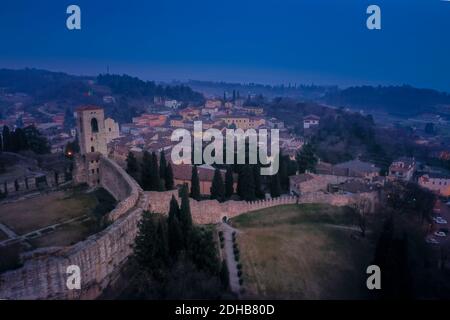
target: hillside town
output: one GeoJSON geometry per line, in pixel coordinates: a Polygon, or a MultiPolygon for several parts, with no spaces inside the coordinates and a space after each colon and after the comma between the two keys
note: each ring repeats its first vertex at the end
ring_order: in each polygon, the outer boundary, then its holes
{"type": "MultiPolygon", "coordinates": [[[[8,288],[2,293],[15,298],[25,294],[13,284],[23,265],[33,264],[34,258],[29,252],[50,250],[50,246],[75,248],[95,258],[104,234],[127,247],[115,255],[117,263],[125,261],[142,235],[141,224],[124,224],[130,228],[126,244],[116,226],[123,226],[123,218],[136,219],[147,213],[167,215],[167,235],[161,234],[158,239],[169,237],[168,246],[177,252],[188,252],[191,263],[198,263],[196,253],[174,244],[181,241],[206,248],[199,257],[219,256],[226,277],[222,279],[222,290],[212,286],[211,291],[239,298],[258,297],[264,294],[246,286],[242,270],[250,269],[248,262],[242,267],[235,233],[247,228],[239,218],[250,212],[260,212],[283,222],[282,212],[302,216],[311,209],[320,218],[321,227],[333,225],[345,231],[347,250],[355,250],[355,246],[364,245],[373,259],[395,274],[404,272],[391,265],[387,255],[402,256],[402,247],[393,246],[398,236],[390,235],[391,243],[381,251],[372,251],[384,241],[382,235],[412,222],[409,233],[427,248],[424,254],[443,270],[450,268],[446,255],[450,239],[447,225],[450,220],[450,185],[448,139],[429,124],[411,131],[394,123],[380,122],[365,112],[314,102],[284,98],[271,98],[249,92],[244,100],[238,90],[224,91],[223,96],[192,92],[184,99],[149,94],[133,96],[133,104],[125,106],[122,101],[131,97],[120,92],[130,78],[107,75],[85,82],[88,89],[83,102],[50,100],[37,103],[33,95],[2,92],[0,101],[6,106],[1,118],[0,203],[10,214],[0,215],[0,248],[8,258],[0,263],[0,272],[5,271],[8,288]],[[269,135],[269,147],[274,137],[278,139],[279,155],[268,149],[272,157],[279,157],[279,167],[273,175],[260,175],[263,163],[250,163],[250,138],[245,138],[243,163],[194,163],[194,156],[184,158],[180,164],[172,159],[172,152],[179,141],[172,136],[176,130],[184,129],[196,136],[194,129],[197,123],[202,123],[201,148],[207,150],[207,129],[214,129],[224,135],[228,130],[245,132],[276,131],[276,136],[269,135]],[[36,216],[24,227],[18,219],[27,203],[43,209],[46,214],[36,216]],[[208,246],[214,244],[203,225],[212,226],[218,237],[219,253],[208,246]],[[58,207],[61,201],[70,205],[62,216],[58,207]],[[113,79],[120,89],[111,90],[106,84],[113,79]],[[197,235],[197,240],[188,239],[185,228],[197,235]],[[395,131],[397,140],[390,137],[395,131]]],[[[71,297],[52,286],[32,297],[71,297]],[[54,289],[61,296],[52,296],[54,289]]],[[[112,297],[132,289],[132,297],[143,280],[138,271],[133,283],[116,292],[112,297]]],[[[109,270],[98,280],[107,292],[109,270]]],[[[209,277],[217,278],[218,266],[211,262],[209,277]]],[[[154,88],[153,83],[137,82],[143,89],[154,88]]],[[[159,218],[151,217],[147,222],[154,229],[159,218]]],[[[176,90],[167,85],[165,91],[176,90]]],[[[395,288],[386,295],[395,295],[395,288]]],[[[254,152],[262,147],[259,142],[254,152]]],[[[127,264],[125,268],[137,268],[127,264]]],[[[179,86],[181,92],[188,90],[179,86]]]]}

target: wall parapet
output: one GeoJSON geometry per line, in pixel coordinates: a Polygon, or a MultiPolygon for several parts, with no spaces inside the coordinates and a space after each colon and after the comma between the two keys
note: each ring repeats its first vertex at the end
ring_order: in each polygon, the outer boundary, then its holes
{"type": "MultiPolygon", "coordinates": [[[[192,218],[195,224],[213,224],[221,222],[224,217],[228,218],[232,218],[241,214],[266,208],[290,204],[315,203],[325,203],[337,206],[346,206],[355,203],[362,198],[366,198],[370,200],[372,205],[371,210],[372,212],[377,199],[377,192],[358,194],[336,194],[321,192],[315,192],[311,193],[305,193],[298,197],[294,196],[284,196],[270,199],[253,201],[248,202],[231,200],[221,203],[216,200],[206,200],[200,201],[190,198],[190,205],[192,218]]],[[[147,210],[167,215],[169,210],[170,197],[174,196],[180,202],[177,190],[163,192],[147,192],[149,201],[147,210]]]]}

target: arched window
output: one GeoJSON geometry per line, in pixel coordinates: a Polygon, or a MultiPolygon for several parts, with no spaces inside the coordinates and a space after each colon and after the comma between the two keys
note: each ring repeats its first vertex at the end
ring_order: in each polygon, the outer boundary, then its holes
{"type": "Polygon", "coordinates": [[[95,152],[95,150],[93,146],[91,146],[91,152],[95,152]]]}
{"type": "Polygon", "coordinates": [[[98,126],[98,122],[96,118],[92,118],[91,121],[91,131],[94,132],[98,132],[99,130],[98,126]]]}

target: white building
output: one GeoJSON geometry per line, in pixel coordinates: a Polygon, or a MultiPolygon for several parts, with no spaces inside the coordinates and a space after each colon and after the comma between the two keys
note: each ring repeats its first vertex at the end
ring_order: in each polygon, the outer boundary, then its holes
{"type": "Polygon", "coordinates": [[[181,105],[181,103],[176,100],[167,100],[164,102],[164,106],[168,108],[174,109],[178,109],[181,105]]]}
{"type": "Polygon", "coordinates": [[[314,126],[315,126],[319,125],[320,117],[319,117],[315,115],[307,115],[309,116],[305,116],[303,121],[304,129],[308,129],[314,126]]]}

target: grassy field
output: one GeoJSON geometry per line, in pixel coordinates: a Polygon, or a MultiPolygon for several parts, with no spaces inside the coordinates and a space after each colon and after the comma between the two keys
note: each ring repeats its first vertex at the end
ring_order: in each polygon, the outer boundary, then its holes
{"type": "Polygon", "coordinates": [[[374,242],[369,235],[364,239],[353,236],[360,233],[355,225],[359,218],[353,211],[347,208],[307,204],[309,205],[288,205],[265,209],[240,216],[232,219],[232,225],[240,231],[237,236],[243,268],[243,276],[245,292],[244,296],[248,298],[279,299],[351,299],[366,298],[368,293],[365,287],[366,277],[365,271],[373,256],[374,242]]]}
{"type": "Polygon", "coordinates": [[[94,193],[88,194],[78,191],[61,191],[52,193],[34,198],[7,204],[0,205],[0,222],[6,225],[18,234],[22,235],[32,231],[76,217],[84,215],[92,211],[95,207],[97,202],[94,193]]]}
{"type": "Polygon", "coordinates": [[[62,246],[67,246],[72,245],[87,238],[91,234],[95,233],[96,223],[92,220],[81,222],[73,222],[59,227],[53,232],[35,239],[29,241],[33,247],[39,247],[62,246]]]}

